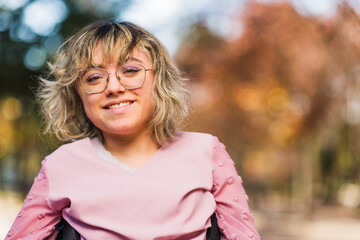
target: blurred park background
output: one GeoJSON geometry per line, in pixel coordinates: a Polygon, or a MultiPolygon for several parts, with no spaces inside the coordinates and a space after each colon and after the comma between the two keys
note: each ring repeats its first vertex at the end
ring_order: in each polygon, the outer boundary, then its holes
{"type": "Polygon", "coordinates": [[[154,33],[168,48],[173,59],[184,74],[189,77],[189,88],[193,95],[194,112],[187,130],[207,132],[217,135],[226,146],[235,163],[250,198],[250,205],[255,214],[256,225],[263,239],[290,240],[341,240],[360,239],[360,51],[360,1],[322,0],[255,1],[249,0],[175,0],[171,1],[105,0],[0,0],[0,238],[4,237],[21,206],[23,200],[40,168],[40,161],[60,144],[54,138],[41,135],[41,123],[34,95],[37,85],[36,76],[46,73],[46,65],[62,41],[88,23],[101,19],[129,20],[139,24],[154,33]]]}

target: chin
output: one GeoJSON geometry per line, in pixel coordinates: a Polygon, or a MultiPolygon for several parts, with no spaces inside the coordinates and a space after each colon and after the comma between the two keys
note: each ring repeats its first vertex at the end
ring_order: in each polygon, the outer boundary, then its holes
{"type": "Polygon", "coordinates": [[[113,135],[132,135],[141,132],[141,128],[134,126],[129,125],[127,126],[123,126],[110,129],[103,131],[113,135]]]}

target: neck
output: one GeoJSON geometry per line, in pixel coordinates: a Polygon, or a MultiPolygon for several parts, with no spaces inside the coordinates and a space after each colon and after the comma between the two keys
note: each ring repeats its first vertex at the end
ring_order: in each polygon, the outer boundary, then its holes
{"type": "Polygon", "coordinates": [[[139,168],[145,164],[158,149],[159,147],[154,141],[152,136],[151,131],[144,131],[134,136],[115,135],[103,133],[104,139],[104,147],[115,157],[121,162],[122,162],[133,168],[139,168]]]}

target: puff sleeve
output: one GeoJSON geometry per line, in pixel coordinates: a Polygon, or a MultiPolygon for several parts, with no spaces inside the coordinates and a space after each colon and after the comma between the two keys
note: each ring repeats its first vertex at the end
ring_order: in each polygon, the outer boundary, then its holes
{"type": "Polygon", "coordinates": [[[26,198],[22,207],[5,239],[6,240],[20,239],[24,240],[29,239],[46,239],[54,233],[57,225],[61,218],[61,211],[54,210],[49,201],[49,182],[46,173],[45,159],[42,163],[42,167],[31,188],[26,198]]]}
{"type": "Polygon", "coordinates": [[[259,240],[260,236],[255,229],[253,216],[250,211],[248,204],[248,197],[242,185],[242,180],[240,176],[238,176],[234,163],[225,149],[225,147],[215,136],[214,138],[212,161],[214,169],[213,174],[213,186],[212,193],[215,199],[217,207],[216,208],[216,214],[218,222],[218,225],[222,234],[222,239],[241,240],[259,240]]]}

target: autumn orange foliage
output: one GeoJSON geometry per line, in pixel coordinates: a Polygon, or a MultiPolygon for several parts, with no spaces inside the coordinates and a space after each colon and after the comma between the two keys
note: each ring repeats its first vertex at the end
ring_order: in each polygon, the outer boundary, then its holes
{"type": "Polygon", "coordinates": [[[252,2],[233,19],[242,23],[242,34],[234,40],[218,37],[201,22],[194,25],[175,57],[178,66],[191,77],[189,87],[192,93],[195,111],[190,129],[208,132],[218,135],[225,144],[236,163],[239,171],[244,177],[250,190],[261,197],[272,191],[277,191],[287,196],[305,198],[309,203],[336,198],[336,186],[325,179],[340,178],[355,181],[360,175],[358,158],[360,149],[357,125],[360,121],[360,26],[359,16],[346,4],[339,5],[335,16],[327,18],[318,18],[301,15],[289,3],[277,3],[267,4],[252,2]],[[330,161],[331,168],[344,168],[330,173],[323,165],[330,161]],[[329,159],[322,153],[327,151],[330,146],[336,148],[329,159]],[[348,167],[341,166],[344,158],[352,169],[350,174],[348,167]],[[321,191],[314,187],[319,181],[323,186],[321,191]]]}

